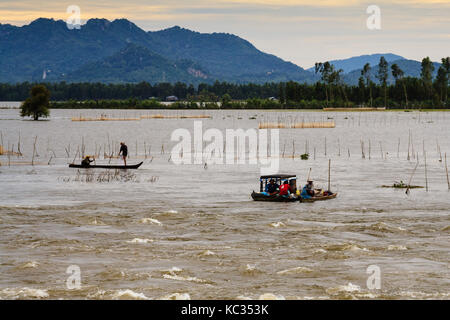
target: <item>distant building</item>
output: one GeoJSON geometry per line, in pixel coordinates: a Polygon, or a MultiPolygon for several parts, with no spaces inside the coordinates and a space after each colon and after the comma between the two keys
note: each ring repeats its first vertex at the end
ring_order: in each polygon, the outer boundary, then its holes
{"type": "Polygon", "coordinates": [[[178,97],[174,96],[168,96],[167,98],[166,96],[166,101],[170,102],[174,102],[179,100],[178,97]]]}

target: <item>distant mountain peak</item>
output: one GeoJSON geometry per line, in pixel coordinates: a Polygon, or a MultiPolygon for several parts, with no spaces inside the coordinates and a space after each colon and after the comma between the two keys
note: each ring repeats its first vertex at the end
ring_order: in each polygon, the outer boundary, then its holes
{"type": "MultiPolygon", "coordinates": [[[[330,60],[330,64],[334,65],[337,70],[342,69],[345,73],[349,73],[355,70],[362,69],[365,64],[368,63],[372,66],[378,65],[380,58],[384,57],[388,63],[389,62],[405,59],[404,57],[395,54],[389,53],[377,53],[373,54],[368,54],[357,56],[352,57],[344,59],[330,60]]],[[[308,71],[315,72],[314,67],[308,69],[308,71]]]]}
{"type": "Polygon", "coordinates": [[[28,25],[30,27],[36,28],[39,27],[47,27],[55,25],[59,25],[64,24],[65,26],[65,22],[62,20],[56,20],[52,18],[37,18],[28,25]]]}

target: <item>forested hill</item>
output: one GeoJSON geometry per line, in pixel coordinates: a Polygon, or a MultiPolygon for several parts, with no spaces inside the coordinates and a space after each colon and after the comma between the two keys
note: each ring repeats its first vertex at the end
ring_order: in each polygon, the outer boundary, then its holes
{"type": "Polygon", "coordinates": [[[40,18],[22,27],[0,24],[0,82],[14,83],[28,81],[73,81],[136,82],[144,79],[152,84],[165,79],[170,82],[187,81],[193,83],[208,82],[212,83],[216,80],[223,80],[237,83],[244,82],[252,82],[259,83],[288,80],[314,82],[318,77],[294,64],[260,51],[247,41],[234,35],[222,33],[204,34],[177,27],[155,32],[146,32],[124,18],[112,21],[101,19],[91,19],[79,29],[70,30],[64,21],[40,18]],[[136,56],[145,60],[142,70],[138,71],[139,61],[125,63],[124,59],[129,52],[131,44],[136,56]],[[108,67],[111,71],[103,75],[108,67]],[[156,60],[151,62],[150,55],[156,60]]]}

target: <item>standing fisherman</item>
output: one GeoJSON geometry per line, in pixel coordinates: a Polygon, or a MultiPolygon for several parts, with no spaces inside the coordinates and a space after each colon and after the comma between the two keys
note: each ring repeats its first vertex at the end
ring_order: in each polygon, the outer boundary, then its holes
{"type": "Polygon", "coordinates": [[[119,154],[120,157],[121,153],[124,161],[125,167],[126,165],[126,159],[128,155],[128,147],[124,144],[126,143],[122,142],[120,144],[121,146],[119,154]]]}

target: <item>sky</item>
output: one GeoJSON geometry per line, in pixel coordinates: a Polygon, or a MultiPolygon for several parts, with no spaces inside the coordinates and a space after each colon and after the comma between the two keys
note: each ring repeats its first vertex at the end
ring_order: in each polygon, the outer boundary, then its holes
{"type": "Polygon", "coordinates": [[[420,60],[427,55],[434,61],[438,61],[445,56],[450,56],[450,0],[308,0],[169,0],[72,0],[68,1],[46,0],[0,0],[0,23],[20,26],[25,25],[40,17],[67,20],[70,15],[66,11],[69,5],[79,6],[82,23],[91,18],[105,18],[111,20],[119,18],[129,19],[141,28],[148,31],[160,30],[177,25],[181,27],[204,33],[222,32],[235,34],[249,41],[259,49],[305,68],[313,66],[315,62],[333,60],[374,53],[394,53],[409,59],[420,60]],[[372,5],[379,7],[380,29],[368,29],[367,20],[373,21],[373,11],[367,13],[367,8],[372,5]]]}

